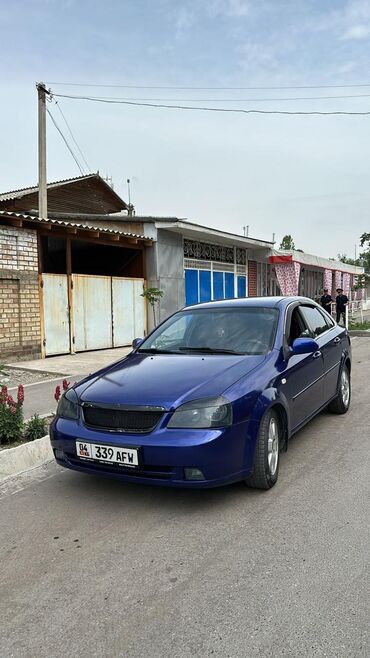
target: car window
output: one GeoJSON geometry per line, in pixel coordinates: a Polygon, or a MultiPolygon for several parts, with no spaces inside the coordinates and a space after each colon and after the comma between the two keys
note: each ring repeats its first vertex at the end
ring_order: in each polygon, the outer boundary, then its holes
{"type": "Polygon", "coordinates": [[[335,326],[335,322],[334,321],[329,315],[325,313],[320,309],[320,313],[321,313],[326,323],[328,328],[331,328],[335,326]]]}
{"type": "Polygon", "coordinates": [[[291,346],[296,338],[302,337],[306,337],[312,335],[299,311],[298,307],[293,309],[290,322],[290,326],[288,332],[288,345],[291,346]]]}
{"type": "Polygon", "coordinates": [[[324,332],[328,330],[328,325],[322,313],[317,308],[309,306],[300,306],[300,312],[311,331],[311,337],[315,338],[324,332]]]}
{"type": "Polygon", "coordinates": [[[277,309],[266,307],[218,307],[183,311],[175,314],[154,331],[141,345],[138,351],[157,350],[171,351],[181,353],[196,351],[203,352],[217,352],[224,351],[242,354],[264,354],[272,349],[275,337],[279,313],[277,309]]]}

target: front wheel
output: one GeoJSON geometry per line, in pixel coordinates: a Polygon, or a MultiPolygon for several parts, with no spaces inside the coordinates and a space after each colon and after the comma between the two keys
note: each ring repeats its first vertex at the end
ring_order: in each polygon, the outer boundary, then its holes
{"type": "Polygon", "coordinates": [[[251,475],[245,480],[247,486],[266,490],[274,486],[278,478],[280,441],[281,435],[281,430],[278,416],[275,411],[272,409],[265,413],[261,421],[259,429],[255,452],[253,471],[251,475]]]}
{"type": "Polygon", "coordinates": [[[344,365],[341,373],[337,397],[328,405],[328,409],[331,413],[340,414],[345,414],[348,410],[350,405],[351,395],[351,384],[349,371],[347,366],[344,365]]]}

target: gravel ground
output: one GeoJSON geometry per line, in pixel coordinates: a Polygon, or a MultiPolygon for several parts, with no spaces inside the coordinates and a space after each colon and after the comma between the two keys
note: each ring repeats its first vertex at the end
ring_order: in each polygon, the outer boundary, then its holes
{"type": "MultiPolygon", "coordinates": [[[[38,372],[28,370],[14,369],[5,366],[4,370],[5,376],[0,375],[0,382],[3,386],[4,384],[9,388],[16,386],[20,384],[25,385],[38,382],[42,382],[47,381],[51,379],[55,379],[56,375],[54,374],[38,372]]],[[[61,376],[61,381],[63,379],[61,376]]]]}

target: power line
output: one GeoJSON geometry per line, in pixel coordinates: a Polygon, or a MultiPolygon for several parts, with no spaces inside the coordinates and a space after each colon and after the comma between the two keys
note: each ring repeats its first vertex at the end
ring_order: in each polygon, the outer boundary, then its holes
{"type": "Polygon", "coordinates": [[[98,98],[102,100],[140,101],[147,102],[210,102],[214,103],[225,102],[233,102],[242,103],[251,102],[290,101],[313,100],[347,99],[362,98],[369,98],[370,94],[360,94],[356,95],[323,96],[292,97],[266,98],[203,98],[171,98],[123,97],[99,96],[98,98]]]}
{"type": "Polygon", "coordinates": [[[54,125],[61,136],[65,144],[72,156],[80,171],[81,175],[85,175],[85,173],[78,160],[68,142],[62,131],[55,120],[49,108],[46,108],[47,112],[49,115],[54,125]]]}
{"type": "Polygon", "coordinates": [[[137,102],[115,99],[111,99],[95,97],[79,96],[60,94],[54,94],[54,96],[72,99],[111,104],[122,104],[132,106],[140,106],[144,107],[188,110],[229,113],[253,114],[274,115],[322,115],[320,116],[337,115],[364,116],[370,115],[370,111],[298,111],[276,110],[247,109],[235,108],[221,108],[198,106],[169,105],[161,103],[155,103],[137,102]]]}
{"type": "Polygon", "coordinates": [[[79,145],[76,140],[68,122],[62,110],[58,101],[54,101],[57,106],[68,129],[71,136],[83,160],[86,166],[88,171],[91,171],[91,168],[88,163],[79,145]]]}
{"type": "Polygon", "coordinates": [[[100,84],[73,82],[57,82],[49,81],[48,84],[67,86],[107,88],[141,89],[148,90],[202,90],[200,91],[209,90],[269,90],[283,90],[306,89],[352,88],[370,87],[370,83],[327,85],[299,85],[295,86],[291,85],[273,86],[235,86],[231,87],[223,86],[216,87],[208,86],[204,87],[198,86],[154,85],[148,86],[143,85],[121,84],[100,84]]]}

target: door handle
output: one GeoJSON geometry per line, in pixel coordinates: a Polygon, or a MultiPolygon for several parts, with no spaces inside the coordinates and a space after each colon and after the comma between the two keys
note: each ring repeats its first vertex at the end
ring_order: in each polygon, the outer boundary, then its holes
{"type": "Polygon", "coordinates": [[[333,343],[337,344],[341,342],[341,339],[338,335],[333,341],[333,343]]]}
{"type": "Polygon", "coordinates": [[[313,354],[313,358],[316,359],[321,357],[322,356],[322,352],[319,350],[317,351],[313,354]]]}

